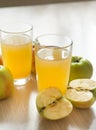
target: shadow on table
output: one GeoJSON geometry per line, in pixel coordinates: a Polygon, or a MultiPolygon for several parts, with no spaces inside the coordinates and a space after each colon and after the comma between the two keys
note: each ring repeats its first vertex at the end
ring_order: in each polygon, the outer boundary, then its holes
{"type": "Polygon", "coordinates": [[[86,109],[78,109],[74,108],[74,110],[71,116],[73,117],[72,121],[71,119],[72,125],[73,126],[76,128],[81,128],[79,129],[84,130],[89,129],[89,128],[93,121],[95,117],[94,112],[92,108],[86,109]]]}
{"type": "Polygon", "coordinates": [[[36,91],[36,87],[35,82],[37,82],[33,79],[31,79],[26,85],[26,86],[17,87],[15,86],[14,92],[12,97],[8,98],[9,99],[1,100],[0,103],[0,122],[7,121],[11,122],[15,122],[20,123],[27,122],[29,118],[29,104],[30,96],[36,91]]]}
{"type": "Polygon", "coordinates": [[[53,130],[67,130],[71,129],[74,130],[78,129],[81,130],[85,130],[89,128],[94,118],[94,113],[92,109],[81,110],[77,109],[74,108],[73,112],[67,117],[63,119],[55,121],[52,121],[44,119],[39,117],[40,119],[38,120],[40,120],[38,128],[40,130],[50,130],[48,129],[53,130]]]}

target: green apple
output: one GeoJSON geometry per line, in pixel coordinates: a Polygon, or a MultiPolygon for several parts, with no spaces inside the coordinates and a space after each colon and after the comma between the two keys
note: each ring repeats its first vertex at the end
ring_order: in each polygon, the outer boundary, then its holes
{"type": "Polygon", "coordinates": [[[36,103],[37,109],[41,116],[43,116],[43,117],[51,120],[55,120],[63,118],[69,115],[71,112],[73,108],[73,107],[70,101],[68,100],[64,97],[63,96],[60,90],[56,88],[52,87],[48,88],[40,92],[39,93],[36,98],[36,103]]]}
{"type": "Polygon", "coordinates": [[[87,108],[91,107],[96,100],[96,81],[94,81],[90,79],[75,79],[77,80],[72,80],[69,84],[69,86],[66,93],[66,97],[70,100],[75,107],[80,108],[87,108]]]}
{"type": "Polygon", "coordinates": [[[13,81],[13,77],[11,73],[8,68],[4,67],[5,66],[0,65],[0,99],[4,99],[7,98],[12,95],[14,87],[13,81]]]}
{"type": "Polygon", "coordinates": [[[91,78],[91,77],[93,73],[93,68],[92,63],[88,60],[78,56],[72,56],[71,65],[70,74],[69,81],[76,79],[87,78],[91,78]]]}

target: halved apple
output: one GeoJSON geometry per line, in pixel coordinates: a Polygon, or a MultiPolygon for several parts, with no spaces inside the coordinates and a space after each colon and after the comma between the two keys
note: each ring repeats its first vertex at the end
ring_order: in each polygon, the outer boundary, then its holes
{"type": "Polygon", "coordinates": [[[48,88],[42,91],[37,95],[36,102],[37,109],[40,114],[41,115],[46,118],[51,120],[55,120],[63,118],[69,115],[71,112],[73,108],[73,107],[70,101],[63,97],[63,96],[60,90],[56,88],[52,87],[48,88]]]}
{"type": "Polygon", "coordinates": [[[96,81],[94,81],[90,79],[75,79],[77,80],[72,80],[69,84],[69,86],[66,93],[66,97],[70,100],[75,107],[80,108],[88,108],[95,102],[96,98],[96,81]]]}

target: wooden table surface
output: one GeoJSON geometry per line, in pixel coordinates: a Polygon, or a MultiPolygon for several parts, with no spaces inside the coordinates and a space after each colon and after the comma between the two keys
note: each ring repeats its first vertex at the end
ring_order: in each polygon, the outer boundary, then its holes
{"type": "MultiPolygon", "coordinates": [[[[54,4],[44,5],[26,6],[16,7],[0,8],[0,25],[5,24],[9,22],[28,22],[33,24],[34,28],[33,34],[33,38],[34,38],[38,35],[48,33],[59,33],[64,34],[70,36],[73,41],[74,45],[73,46],[73,55],[77,55],[82,56],[88,59],[92,62],[94,68],[94,72],[92,78],[92,79],[96,80],[96,26],[96,1],[88,1],[84,2],[73,2],[54,4]]],[[[52,121],[41,118],[37,111],[35,101],[37,93],[37,88],[36,81],[34,76],[33,75],[31,79],[25,86],[19,87],[15,87],[15,89],[14,93],[12,97],[6,100],[0,101],[0,130],[96,130],[96,103],[89,109],[84,110],[80,110],[75,108],[69,116],[63,119],[55,121],[52,121]]]]}

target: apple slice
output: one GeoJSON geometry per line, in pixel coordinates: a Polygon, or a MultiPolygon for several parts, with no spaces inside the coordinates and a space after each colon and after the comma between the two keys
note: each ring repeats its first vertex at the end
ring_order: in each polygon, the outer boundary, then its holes
{"type": "Polygon", "coordinates": [[[71,112],[73,108],[73,107],[70,101],[63,97],[63,96],[60,90],[56,88],[52,87],[51,87],[49,88],[48,88],[42,91],[37,95],[36,99],[36,103],[37,109],[40,114],[41,115],[46,118],[51,120],[55,120],[63,118],[69,115],[71,112]]]}
{"type": "Polygon", "coordinates": [[[95,81],[88,79],[78,79],[71,81],[69,84],[69,86],[66,93],[66,97],[70,100],[75,107],[80,108],[88,108],[95,102],[96,98],[96,81],[95,81]]]}

